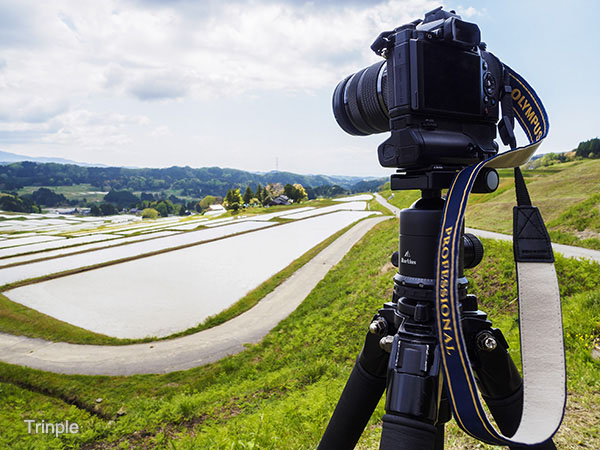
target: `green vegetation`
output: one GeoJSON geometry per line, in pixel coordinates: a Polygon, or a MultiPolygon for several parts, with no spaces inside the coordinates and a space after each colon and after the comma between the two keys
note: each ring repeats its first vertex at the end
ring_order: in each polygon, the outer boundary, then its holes
{"type": "Polygon", "coordinates": [[[146,208],[142,210],[142,218],[151,219],[156,219],[159,217],[159,213],[156,209],[152,208],[146,208]]]}
{"type": "MultiPolygon", "coordinates": [[[[600,190],[600,159],[574,161],[556,164],[549,167],[523,171],[533,204],[539,208],[547,225],[551,239],[555,242],[592,248],[600,250],[600,218],[598,217],[600,198],[596,193],[600,190]]],[[[501,180],[499,189],[491,194],[474,194],[470,196],[466,217],[466,225],[472,227],[486,230],[512,234],[512,208],[516,205],[512,170],[506,169],[500,171],[501,180]]]]}
{"type": "MultiPolygon", "coordinates": [[[[0,447],[13,449],[46,448],[73,448],[85,445],[85,449],[128,448],[204,449],[308,449],[315,448],[353,365],[373,313],[391,296],[393,269],[388,259],[398,245],[397,220],[389,220],[380,224],[364,237],[317,286],[298,309],[271,331],[260,344],[248,346],[246,351],[213,364],[186,371],[162,375],[143,375],[124,377],[58,375],[0,363],[0,447]],[[83,433],[56,438],[43,435],[28,435],[24,420],[31,418],[57,422],[67,420],[78,422],[83,433]]],[[[556,266],[562,293],[567,353],[569,398],[565,422],[555,439],[559,448],[600,448],[600,377],[600,362],[591,358],[590,349],[600,338],[600,291],[597,286],[600,265],[558,257],[556,266]]],[[[511,245],[501,242],[485,241],[487,256],[481,265],[467,273],[480,297],[480,308],[489,312],[495,325],[501,326],[511,346],[511,353],[518,356],[517,322],[511,245]]],[[[452,424],[447,427],[447,449],[496,448],[476,443],[452,424]]],[[[364,449],[377,449],[383,407],[381,402],[358,447],[364,449]]]]}
{"type": "Polygon", "coordinates": [[[0,211],[17,212],[22,212],[29,213],[38,212],[41,210],[39,208],[31,198],[26,196],[21,197],[14,193],[0,193],[0,211]]]}
{"type": "MultiPolygon", "coordinates": [[[[553,242],[590,248],[600,250],[600,174],[600,159],[581,159],[547,166],[541,166],[535,169],[522,169],[533,204],[540,209],[553,242]]],[[[465,218],[465,226],[508,234],[512,234],[513,220],[512,210],[516,203],[513,170],[509,169],[499,169],[500,181],[499,188],[491,194],[471,194],[465,218]]],[[[418,191],[390,191],[388,182],[379,193],[392,204],[400,208],[408,208],[419,196],[418,191]]]]}
{"type": "Polygon", "coordinates": [[[579,143],[579,144],[575,151],[576,156],[583,158],[596,158],[600,157],[600,139],[595,138],[579,143]]]}
{"type": "Polygon", "coordinates": [[[600,139],[594,138],[586,141],[580,142],[576,149],[569,152],[555,153],[546,153],[531,161],[526,165],[530,168],[535,168],[551,166],[555,164],[586,159],[595,159],[600,157],[600,139]]]}
{"type": "Polygon", "coordinates": [[[396,207],[401,209],[410,207],[410,205],[416,201],[420,196],[420,192],[411,190],[412,191],[391,191],[389,181],[386,184],[382,186],[382,190],[379,192],[381,196],[391,204],[396,207]]]}
{"type": "MultiPolygon", "coordinates": [[[[285,172],[271,172],[260,174],[239,170],[214,167],[206,168],[174,167],[162,169],[133,169],[117,167],[86,167],[69,164],[39,163],[25,161],[0,166],[0,189],[11,191],[33,186],[57,187],[87,184],[92,186],[91,191],[127,190],[134,192],[162,192],[168,195],[176,193],[182,197],[201,198],[207,195],[225,196],[227,190],[234,188],[244,189],[248,185],[279,183],[283,185],[297,183],[317,189],[323,186],[326,190],[334,185],[345,193],[371,191],[376,190],[383,180],[362,180],[356,177],[342,177],[315,175],[303,175],[285,172]]],[[[317,192],[316,196],[325,194],[317,192]]]]}

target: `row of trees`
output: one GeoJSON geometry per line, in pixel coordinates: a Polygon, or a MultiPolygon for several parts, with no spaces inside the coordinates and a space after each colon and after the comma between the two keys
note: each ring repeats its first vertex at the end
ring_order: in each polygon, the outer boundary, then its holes
{"type": "Polygon", "coordinates": [[[534,168],[552,166],[552,165],[566,162],[581,159],[591,159],[600,158],[600,138],[594,138],[589,140],[580,142],[577,147],[577,148],[569,152],[556,153],[552,152],[544,154],[532,160],[528,165],[529,168],[534,168]]]}
{"type": "Polygon", "coordinates": [[[583,158],[600,158],[600,138],[594,138],[589,140],[581,142],[576,149],[575,152],[576,155],[583,158]]]}
{"type": "Polygon", "coordinates": [[[28,196],[20,196],[15,193],[0,193],[0,210],[5,211],[11,212],[15,212],[36,213],[42,211],[39,207],[33,200],[30,195],[28,196]]]}
{"type": "Polygon", "coordinates": [[[272,201],[281,196],[284,195],[295,203],[299,203],[309,198],[305,189],[301,184],[287,184],[284,186],[280,183],[270,183],[263,188],[260,183],[254,192],[249,184],[242,195],[239,188],[234,188],[229,190],[226,195],[223,203],[226,208],[236,211],[243,207],[260,205],[265,206],[269,205],[272,201]]]}
{"type": "Polygon", "coordinates": [[[105,195],[102,202],[88,202],[85,198],[81,200],[69,200],[65,196],[45,187],[40,188],[29,194],[19,196],[14,192],[4,193],[0,199],[0,209],[5,211],[22,212],[40,212],[43,207],[56,207],[63,206],[90,208],[90,214],[98,216],[112,215],[124,210],[154,210],[159,216],[178,215],[184,215],[193,212],[203,213],[213,204],[223,204],[226,208],[236,210],[248,206],[269,205],[275,199],[282,195],[286,196],[295,203],[320,196],[346,195],[348,191],[336,185],[332,186],[321,186],[316,188],[304,187],[300,183],[292,184],[270,183],[263,187],[259,182],[255,190],[248,184],[242,195],[239,188],[233,188],[228,190],[225,198],[215,195],[207,195],[200,199],[184,199],[171,194],[144,192],[138,195],[129,190],[112,190],[105,195]]]}

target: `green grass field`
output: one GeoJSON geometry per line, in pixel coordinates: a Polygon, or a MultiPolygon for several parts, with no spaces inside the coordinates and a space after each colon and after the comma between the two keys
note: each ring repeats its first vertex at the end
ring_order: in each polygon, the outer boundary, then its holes
{"type": "Polygon", "coordinates": [[[76,184],[69,186],[26,186],[18,190],[16,194],[20,195],[31,194],[42,187],[53,190],[57,194],[62,194],[69,200],[75,200],[80,201],[84,200],[94,202],[101,202],[106,194],[105,192],[98,192],[96,188],[89,184],[76,184]]]}
{"type": "MultiPolygon", "coordinates": [[[[539,208],[544,219],[553,242],[573,245],[600,250],[600,160],[579,160],[531,170],[523,170],[527,185],[533,204],[539,208]]],[[[500,187],[492,194],[471,194],[465,218],[466,226],[484,230],[512,234],[512,209],[516,204],[513,173],[512,169],[500,169],[500,187]]],[[[394,191],[390,203],[400,208],[407,208],[419,195],[413,191],[394,191]]],[[[386,199],[392,195],[392,191],[386,190],[381,193],[386,199]]]]}
{"type": "MultiPolygon", "coordinates": [[[[310,449],[315,448],[353,365],[373,313],[390,298],[394,271],[388,259],[398,245],[397,220],[389,220],[378,225],[320,282],[300,307],[268,334],[261,344],[249,346],[246,351],[213,364],[190,370],[163,375],[142,375],[123,377],[58,375],[0,363],[0,448],[21,449],[53,449],[74,448],[97,449],[133,448],[188,449],[310,449]],[[58,422],[68,420],[79,424],[82,433],[57,438],[27,433],[26,419],[58,422]]],[[[558,448],[600,448],[600,362],[591,357],[592,346],[600,337],[600,289],[596,286],[600,273],[600,265],[558,257],[556,264],[562,293],[567,354],[569,399],[565,421],[556,438],[558,448]]],[[[473,284],[472,291],[480,296],[480,307],[489,313],[494,324],[504,330],[514,356],[518,355],[518,345],[514,273],[511,246],[503,242],[485,241],[488,257],[476,268],[467,273],[473,284]]],[[[383,406],[381,402],[357,448],[377,450],[383,406]]],[[[452,424],[447,427],[447,449],[493,448],[473,441],[452,424]]]]}

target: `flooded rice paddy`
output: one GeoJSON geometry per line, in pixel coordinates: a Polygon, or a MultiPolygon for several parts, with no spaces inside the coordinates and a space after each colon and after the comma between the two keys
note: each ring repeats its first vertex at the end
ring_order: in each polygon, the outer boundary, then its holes
{"type": "MultiPolygon", "coordinates": [[[[169,218],[139,229],[149,230],[148,234],[124,237],[122,228],[140,224],[131,219],[125,223],[88,221],[96,224],[97,234],[88,228],[88,236],[98,236],[94,242],[57,248],[53,246],[44,249],[36,238],[18,245],[24,250],[28,247],[36,253],[0,258],[0,285],[49,275],[100,264],[105,266],[20,287],[3,292],[10,299],[66,322],[97,332],[117,337],[132,338],[169,335],[197,325],[210,316],[219,313],[323,240],[352,223],[373,213],[366,210],[366,203],[353,197],[332,207],[284,210],[259,216],[208,220],[199,216],[186,220],[169,218]],[[294,219],[283,224],[272,220],[279,218],[294,219]]],[[[21,239],[7,235],[0,243],[21,239]]],[[[78,227],[71,219],[64,227],[78,227]]],[[[80,238],[64,238],[64,231],[60,238],[65,242],[80,238]]],[[[44,228],[43,219],[34,218],[42,223],[36,226],[44,228]]]]}

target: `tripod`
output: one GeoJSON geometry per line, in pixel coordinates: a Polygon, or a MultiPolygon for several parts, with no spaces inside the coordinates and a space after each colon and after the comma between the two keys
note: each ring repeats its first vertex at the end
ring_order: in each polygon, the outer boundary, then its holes
{"type": "MultiPolygon", "coordinates": [[[[422,197],[409,208],[401,211],[399,249],[392,258],[392,263],[399,269],[394,278],[394,290],[392,301],[384,304],[372,320],[363,347],[319,445],[318,450],[341,450],[354,448],[384,391],[387,395],[379,450],[442,450],[444,446],[444,424],[450,420],[451,412],[442,371],[440,352],[435,324],[434,296],[436,248],[444,202],[439,189],[422,189],[422,197]]],[[[461,322],[468,348],[469,359],[474,370],[481,394],[502,433],[511,436],[519,425],[523,401],[522,379],[507,350],[508,345],[500,330],[492,328],[486,314],[478,309],[476,296],[467,292],[468,281],[464,276],[464,268],[476,267],[483,255],[483,246],[475,236],[462,233],[463,238],[459,257],[458,290],[461,307],[461,322]]],[[[540,450],[555,449],[552,439],[535,446],[513,446],[511,450],[526,448],[540,450]]]]}

